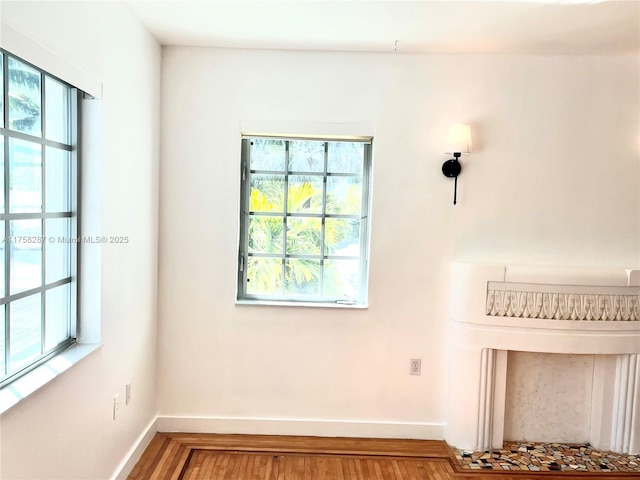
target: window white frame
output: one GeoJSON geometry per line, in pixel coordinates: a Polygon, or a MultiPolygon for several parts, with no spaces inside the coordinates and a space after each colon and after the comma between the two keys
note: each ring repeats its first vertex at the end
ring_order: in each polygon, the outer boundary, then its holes
{"type": "Polygon", "coordinates": [[[0,350],[3,360],[0,370],[0,388],[8,385],[74,344],[76,338],[78,303],[79,211],[79,182],[80,174],[79,147],[80,101],[82,92],[64,81],[4,49],[0,49],[2,56],[2,110],[3,120],[0,127],[0,135],[3,139],[2,157],[4,164],[4,207],[0,212],[0,221],[4,222],[2,253],[5,267],[0,273],[5,278],[5,289],[0,294],[0,308],[4,313],[4,321],[0,323],[2,341],[0,350]],[[41,152],[41,212],[12,212],[10,190],[11,174],[10,157],[12,140],[27,145],[36,146],[41,152]],[[40,76],[40,133],[36,135],[19,131],[10,127],[9,70],[9,57],[34,70],[40,76]],[[39,286],[16,292],[11,291],[11,270],[14,263],[11,257],[11,244],[15,243],[10,224],[20,220],[40,221],[40,239],[39,247],[41,274],[39,286]],[[30,354],[28,361],[14,368],[11,363],[12,342],[11,338],[12,320],[12,306],[23,299],[40,297],[40,322],[39,355],[30,354]],[[69,152],[68,171],[63,172],[68,188],[68,208],[47,212],[47,154],[54,151],[69,152]],[[68,110],[68,138],[64,140],[51,140],[46,131],[47,84],[52,81],[68,88],[67,106],[68,110]],[[47,326],[47,292],[69,285],[67,294],[66,337],[47,347],[47,326]],[[59,242],[68,245],[67,263],[69,275],[47,283],[47,256],[50,247],[59,242]],[[47,219],[69,219],[69,227],[66,235],[59,236],[47,235],[47,219]]]}
{"type": "Polygon", "coordinates": [[[237,303],[294,305],[345,306],[363,307],[367,305],[369,257],[370,207],[371,200],[370,196],[372,175],[372,146],[373,138],[369,136],[300,136],[253,134],[242,134],[241,145],[241,187],[239,244],[236,299],[237,303]],[[322,211],[317,213],[303,213],[289,212],[287,207],[287,197],[289,190],[289,178],[293,175],[300,175],[322,179],[323,190],[322,197],[322,211]],[[357,177],[361,185],[360,210],[358,214],[335,214],[327,213],[327,180],[332,177],[357,177]],[[283,221],[282,251],[277,253],[259,253],[251,252],[249,246],[249,227],[250,219],[256,216],[282,217],[283,221]],[[277,175],[284,178],[283,189],[283,212],[250,212],[250,203],[252,179],[253,175],[277,175]],[[357,261],[358,278],[357,293],[349,296],[327,295],[323,293],[323,279],[324,265],[327,260],[348,260],[357,261]],[[340,219],[353,219],[359,222],[359,247],[357,255],[339,255],[329,254],[325,249],[325,234],[326,220],[331,218],[340,219]],[[287,222],[296,218],[316,218],[321,220],[320,253],[287,253],[287,222]],[[289,259],[307,259],[319,262],[318,293],[305,295],[285,293],[286,264],[289,259]],[[252,293],[248,291],[248,273],[251,261],[256,258],[269,258],[281,261],[281,290],[277,293],[252,293]],[[360,173],[328,171],[329,153],[330,143],[355,142],[362,144],[362,168],[360,173]],[[292,170],[289,155],[291,142],[308,141],[323,143],[324,147],[324,156],[322,170],[306,171],[292,170]],[[257,139],[276,140],[284,142],[285,146],[282,170],[258,169],[252,162],[252,142],[257,139]]]}

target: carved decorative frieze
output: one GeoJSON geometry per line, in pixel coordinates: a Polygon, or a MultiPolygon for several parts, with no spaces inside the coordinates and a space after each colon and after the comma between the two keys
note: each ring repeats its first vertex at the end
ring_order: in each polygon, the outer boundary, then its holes
{"type": "MultiPolygon", "coordinates": [[[[496,282],[489,282],[486,303],[486,315],[493,316],[564,320],[611,321],[640,321],[640,293],[630,292],[607,292],[601,287],[595,292],[587,287],[583,287],[584,292],[562,292],[562,285],[557,285],[557,291],[552,291],[547,285],[535,292],[535,286],[527,285],[520,289],[517,284],[503,284],[497,287],[496,282]]],[[[577,290],[579,287],[570,287],[566,290],[577,290]]],[[[616,290],[625,289],[621,287],[616,290]]]]}

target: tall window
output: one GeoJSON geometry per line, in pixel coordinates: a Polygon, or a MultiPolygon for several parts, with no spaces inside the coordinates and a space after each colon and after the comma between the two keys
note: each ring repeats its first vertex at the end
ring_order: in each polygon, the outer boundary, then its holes
{"type": "Polygon", "coordinates": [[[76,316],[77,200],[77,90],[5,51],[0,50],[0,150],[2,154],[0,168],[0,319],[0,385],[5,385],[72,343],[75,335],[76,316]]]}
{"type": "Polygon", "coordinates": [[[371,163],[371,139],[355,138],[338,141],[294,138],[248,137],[242,139],[242,180],[241,225],[238,282],[238,300],[365,304],[367,300],[369,190],[371,163]]]}

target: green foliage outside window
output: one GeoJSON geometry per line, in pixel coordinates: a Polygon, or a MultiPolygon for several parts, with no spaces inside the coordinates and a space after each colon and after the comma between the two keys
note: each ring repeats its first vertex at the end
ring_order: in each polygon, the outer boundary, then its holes
{"type": "Polygon", "coordinates": [[[361,277],[363,273],[361,228],[364,214],[363,205],[366,195],[362,188],[366,146],[361,142],[338,142],[318,140],[294,140],[255,138],[243,143],[248,169],[244,184],[246,214],[242,249],[246,254],[246,269],[240,295],[282,298],[311,296],[326,299],[360,299],[361,277]]]}

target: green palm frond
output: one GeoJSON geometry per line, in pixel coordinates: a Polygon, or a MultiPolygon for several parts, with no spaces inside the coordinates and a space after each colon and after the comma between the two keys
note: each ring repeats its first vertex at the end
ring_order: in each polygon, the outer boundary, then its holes
{"type": "MultiPolygon", "coordinates": [[[[287,200],[287,212],[295,212],[287,219],[286,254],[324,254],[320,250],[322,242],[322,219],[315,217],[296,217],[295,213],[309,213],[322,211],[315,202],[322,202],[322,187],[320,182],[304,181],[289,185],[287,200]]],[[[259,188],[251,188],[249,203],[249,210],[253,212],[276,212],[281,215],[268,216],[256,215],[250,217],[248,240],[249,249],[253,252],[282,255],[284,251],[283,238],[284,223],[282,219],[284,194],[282,180],[277,179],[264,181],[260,179],[259,188]]],[[[297,293],[304,294],[317,294],[320,278],[320,260],[295,258],[286,260],[285,279],[282,278],[282,259],[250,257],[248,275],[252,291],[263,293],[277,293],[281,290],[283,281],[297,293]]],[[[326,221],[324,229],[325,245],[338,245],[343,239],[353,238],[353,229],[358,221],[326,221]]],[[[356,186],[346,194],[331,200],[333,207],[340,212],[350,209],[345,203],[354,200],[353,195],[359,195],[360,189],[356,186]]]]}

